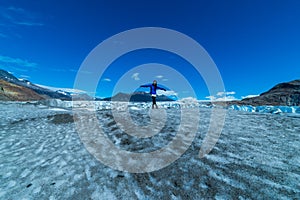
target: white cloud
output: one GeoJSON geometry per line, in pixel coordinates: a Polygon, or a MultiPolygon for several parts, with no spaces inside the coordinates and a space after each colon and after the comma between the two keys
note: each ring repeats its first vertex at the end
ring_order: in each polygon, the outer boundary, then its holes
{"type": "Polygon", "coordinates": [[[180,102],[185,103],[198,103],[198,100],[196,98],[192,97],[185,97],[187,98],[183,98],[179,100],[180,102]]]}
{"type": "Polygon", "coordinates": [[[163,81],[167,81],[169,80],[165,78],[163,79],[161,80],[163,81]]]}
{"type": "Polygon", "coordinates": [[[170,90],[165,91],[161,90],[157,90],[157,94],[160,95],[172,96],[176,96],[179,94],[174,91],[170,90]]]}
{"type": "Polygon", "coordinates": [[[79,73],[84,74],[86,74],[89,75],[94,73],[91,71],[83,70],[77,69],[79,70],[73,69],[71,69],[70,72],[77,73],[81,72],[79,73]]]}
{"type": "Polygon", "coordinates": [[[157,75],[156,78],[161,79],[165,76],[162,75],[157,75]]]}
{"type": "Polygon", "coordinates": [[[139,75],[139,73],[135,73],[130,77],[132,78],[136,81],[140,80],[139,75]]]}
{"type": "Polygon", "coordinates": [[[31,78],[30,76],[26,75],[21,75],[19,76],[23,79],[27,79],[27,80],[31,78]]]}
{"type": "Polygon", "coordinates": [[[229,92],[219,92],[215,95],[217,96],[207,96],[206,98],[210,100],[211,101],[228,101],[237,100],[233,95],[237,93],[233,91],[229,92]]]}
{"type": "Polygon", "coordinates": [[[207,98],[211,101],[229,101],[238,100],[233,96],[219,97],[211,96],[209,96],[205,97],[207,98]]]}
{"type": "Polygon", "coordinates": [[[16,22],[14,23],[18,25],[31,26],[42,26],[45,24],[34,22],[28,22],[24,21],[22,22],[16,22]]]}
{"type": "Polygon", "coordinates": [[[213,96],[206,96],[205,98],[212,100],[213,100],[217,97],[213,96]]]}
{"type": "Polygon", "coordinates": [[[217,96],[232,95],[237,94],[233,91],[229,92],[219,92],[218,91],[217,96]]]}
{"type": "Polygon", "coordinates": [[[103,79],[102,80],[102,81],[109,82],[111,82],[111,79],[109,78],[105,78],[103,79]]]}
{"type": "Polygon", "coordinates": [[[259,96],[260,95],[249,95],[245,96],[242,96],[242,99],[251,98],[259,96]]]}

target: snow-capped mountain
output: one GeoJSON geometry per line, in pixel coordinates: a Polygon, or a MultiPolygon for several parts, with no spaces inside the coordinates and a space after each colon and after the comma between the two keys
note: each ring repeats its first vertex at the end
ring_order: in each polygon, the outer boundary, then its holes
{"type": "Polygon", "coordinates": [[[91,100],[92,98],[82,91],[71,89],[60,88],[56,88],[34,84],[27,80],[23,79],[19,79],[10,73],[4,70],[0,70],[0,80],[2,80],[0,86],[1,91],[0,95],[4,98],[0,98],[0,99],[7,100],[20,100],[19,96],[22,95],[21,101],[31,100],[35,100],[46,99],[53,98],[51,99],[72,100],[91,100]],[[7,86],[10,85],[10,88],[19,88],[18,92],[14,90],[9,91],[7,86]],[[37,94],[32,97],[33,92],[37,94]],[[25,97],[28,96],[28,98],[25,97]]]}
{"type": "MultiPolygon", "coordinates": [[[[0,84],[1,94],[0,100],[20,100],[20,95],[22,100],[26,101],[27,100],[52,99],[71,100],[94,100],[94,97],[89,96],[86,92],[79,90],[71,88],[59,88],[40,85],[34,84],[29,81],[25,79],[19,79],[14,76],[10,73],[4,70],[0,70],[0,80],[3,80],[0,84]],[[13,89],[8,92],[8,88],[13,89]],[[26,100],[26,95],[28,97],[26,100]]],[[[218,104],[222,106],[235,105],[243,105],[262,106],[266,105],[275,106],[300,106],[300,80],[295,80],[293,81],[279,84],[275,86],[268,91],[263,93],[256,97],[246,98],[240,101],[220,102],[213,102],[213,104],[218,104]]],[[[151,96],[147,93],[139,92],[135,92],[130,94],[119,93],[113,97],[102,99],[95,98],[95,100],[102,100],[109,101],[112,99],[118,101],[128,101],[128,100],[136,102],[147,102],[151,101],[151,96]]],[[[157,101],[173,101],[175,100],[165,95],[160,95],[157,97],[157,101]]]]}
{"type": "Polygon", "coordinates": [[[77,89],[71,88],[60,88],[48,86],[47,86],[36,84],[40,87],[45,88],[64,95],[69,96],[74,100],[92,100],[94,99],[85,92],[85,91],[77,89]]]}
{"type": "Polygon", "coordinates": [[[85,91],[72,88],[60,88],[48,86],[40,85],[41,84],[36,84],[36,85],[41,87],[44,88],[54,91],[59,92],[66,95],[74,95],[79,94],[83,94],[87,93],[85,91]]]}

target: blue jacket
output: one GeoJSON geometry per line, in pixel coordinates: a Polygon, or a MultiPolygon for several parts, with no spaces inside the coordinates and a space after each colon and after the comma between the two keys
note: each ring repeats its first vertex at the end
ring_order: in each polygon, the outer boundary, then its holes
{"type": "Polygon", "coordinates": [[[153,95],[151,94],[156,95],[156,90],[158,89],[166,91],[167,90],[163,88],[158,86],[154,86],[153,84],[145,84],[147,85],[142,85],[139,87],[150,87],[150,94],[153,95]]]}

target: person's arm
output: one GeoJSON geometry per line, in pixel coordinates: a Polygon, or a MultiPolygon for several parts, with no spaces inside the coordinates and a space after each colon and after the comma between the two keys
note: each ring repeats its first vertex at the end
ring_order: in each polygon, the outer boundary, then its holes
{"type": "Polygon", "coordinates": [[[146,85],[142,85],[139,87],[151,87],[151,84],[144,84],[146,85]]]}
{"type": "Polygon", "coordinates": [[[166,91],[166,89],[161,87],[157,86],[157,90],[158,89],[165,91],[166,91]]]}

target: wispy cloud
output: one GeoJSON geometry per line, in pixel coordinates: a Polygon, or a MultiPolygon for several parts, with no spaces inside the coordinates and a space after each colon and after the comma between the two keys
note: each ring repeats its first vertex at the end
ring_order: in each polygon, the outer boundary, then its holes
{"type": "Polygon", "coordinates": [[[166,78],[165,79],[163,75],[158,75],[154,77],[158,78],[156,79],[160,79],[160,81],[164,81],[165,82],[169,80],[166,78]]]}
{"type": "Polygon", "coordinates": [[[237,93],[233,91],[229,92],[219,92],[218,91],[217,96],[222,97],[222,96],[233,95],[237,93]]]}
{"type": "Polygon", "coordinates": [[[8,10],[20,13],[25,13],[26,12],[23,8],[19,8],[12,6],[8,7],[7,10],[8,10]]]}
{"type": "Polygon", "coordinates": [[[130,77],[132,78],[136,81],[140,80],[139,75],[139,73],[135,73],[130,77]]]}
{"type": "Polygon", "coordinates": [[[32,11],[23,9],[23,8],[11,6],[8,7],[0,6],[0,39],[5,40],[3,39],[14,38],[12,39],[18,38],[18,39],[22,38],[22,35],[24,31],[23,27],[28,27],[26,28],[35,27],[40,27],[44,25],[44,23],[42,23],[40,19],[41,19],[40,15],[32,11]],[[22,28],[22,30],[19,29],[22,28]]]}
{"type": "Polygon", "coordinates": [[[242,99],[251,98],[259,96],[260,95],[249,95],[245,96],[242,96],[242,99]]]}
{"type": "Polygon", "coordinates": [[[156,78],[161,79],[165,76],[162,75],[157,75],[156,78]]]}
{"type": "Polygon", "coordinates": [[[20,75],[19,77],[23,79],[25,79],[29,80],[31,77],[27,75],[20,75]]]}
{"type": "Polygon", "coordinates": [[[79,73],[89,75],[94,73],[91,71],[76,69],[68,69],[69,72],[76,73],[76,74],[79,73]]]}
{"type": "Polygon", "coordinates": [[[219,92],[215,95],[217,96],[207,96],[206,98],[212,101],[228,101],[237,100],[233,95],[237,93],[233,91],[230,92],[219,92]]]}
{"type": "Polygon", "coordinates": [[[158,90],[157,93],[159,95],[173,96],[177,96],[178,94],[178,93],[172,90],[162,91],[163,90],[158,90]]]}
{"type": "Polygon", "coordinates": [[[102,81],[107,82],[111,82],[111,79],[109,78],[105,78],[103,79],[102,80],[102,81]]]}
{"type": "Polygon", "coordinates": [[[21,74],[20,76],[21,78],[30,79],[30,76],[21,74]]]}
{"type": "Polygon", "coordinates": [[[24,21],[22,22],[16,22],[14,23],[18,25],[31,26],[43,26],[44,24],[36,22],[28,22],[24,21]]]}
{"type": "Polygon", "coordinates": [[[37,67],[37,63],[27,61],[27,60],[22,59],[18,58],[14,58],[6,56],[4,56],[0,55],[0,64],[5,65],[9,65],[23,67],[35,68],[37,67]]]}
{"type": "Polygon", "coordinates": [[[206,98],[212,101],[230,101],[235,100],[237,99],[233,96],[218,97],[214,96],[207,96],[206,98]]]}
{"type": "Polygon", "coordinates": [[[19,8],[11,6],[7,8],[8,13],[7,11],[6,15],[10,17],[9,18],[12,24],[13,23],[18,25],[31,26],[43,26],[44,24],[40,22],[37,21],[37,18],[35,13],[29,11],[22,8],[19,8]]]}
{"type": "Polygon", "coordinates": [[[78,71],[79,70],[71,69],[67,66],[64,66],[60,67],[53,67],[48,69],[51,71],[62,73],[77,73],[78,71]]]}
{"type": "Polygon", "coordinates": [[[0,9],[2,10],[1,14],[2,18],[6,19],[6,23],[11,24],[27,26],[40,26],[45,25],[42,23],[37,21],[37,18],[35,13],[29,11],[22,8],[10,6],[10,7],[0,9]]]}

